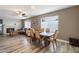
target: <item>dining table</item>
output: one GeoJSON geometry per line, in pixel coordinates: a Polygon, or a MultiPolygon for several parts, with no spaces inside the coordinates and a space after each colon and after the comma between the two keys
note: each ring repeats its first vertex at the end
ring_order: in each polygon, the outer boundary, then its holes
{"type": "Polygon", "coordinates": [[[55,33],[47,32],[41,32],[40,35],[45,37],[49,37],[53,35],[55,33]]]}
{"type": "Polygon", "coordinates": [[[48,40],[49,39],[50,41],[50,37],[55,33],[47,32],[41,32],[40,34],[42,37],[41,42],[41,46],[44,47],[48,46],[50,43],[48,40]]]}

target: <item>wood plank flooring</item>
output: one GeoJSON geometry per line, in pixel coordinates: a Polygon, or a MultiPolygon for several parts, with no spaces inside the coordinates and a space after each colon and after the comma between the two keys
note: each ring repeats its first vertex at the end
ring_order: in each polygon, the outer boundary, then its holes
{"type": "MultiPolygon", "coordinates": [[[[0,53],[53,53],[54,52],[52,44],[51,44],[47,47],[41,49],[40,47],[34,45],[29,43],[29,38],[27,36],[21,35],[17,35],[12,37],[8,36],[0,36],[0,53]]],[[[57,45],[55,53],[79,53],[79,47],[73,47],[70,45],[69,44],[69,43],[63,40],[57,40],[57,45]]]]}
{"type": "Polygon", "coordinates": [[[42,52],[40,51],[45,52],[46,49],[47,51],[47,47],[46,47],[42,49],[39,47],[33,45],[29,43],[29,38],[26,36],[20,35],[15,36],[11,37],[7,36],[1,36],[0,39],[0,53],[33,53],[42,52]]]}

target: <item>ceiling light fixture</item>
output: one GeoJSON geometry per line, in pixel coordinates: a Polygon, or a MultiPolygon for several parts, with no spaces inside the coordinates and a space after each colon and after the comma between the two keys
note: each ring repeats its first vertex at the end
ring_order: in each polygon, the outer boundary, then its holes
{"type": "Polygon", "coordinates": [[[17,11],[16,14],[21,17],[27,17],[27,13],[23,11],[17,11]]]}
{"type": "Polygon", "coordinates": [[[19,15],[23,12],[20,11],[17,11],[16,14],[19,15]]]}

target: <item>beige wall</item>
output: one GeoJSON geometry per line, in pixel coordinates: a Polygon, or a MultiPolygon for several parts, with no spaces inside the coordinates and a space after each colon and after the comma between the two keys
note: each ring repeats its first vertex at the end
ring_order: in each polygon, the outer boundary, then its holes
{"type": "MultiPolygon", "coordinates": [[[[59,17],[59,38],[68,40],[69,37],[72,37],[79,38],[79,6],[74,6],[74,7],[63,9],[58,11],[52,12],[45,14],[37,16],[38,17],[31,18],[32,22],[35,20],[40,20],[41,18],[45,17],[58,15],[59,17]]],[[[33,27],[39,28],[40,28],[40,24],[42,23],[40,23],[37,25],[33,27]]],[[[33,24],[31,25],[33,26],[33,24]]],[[[40,22],[41,21],[39,21],[39,22],[40,22]]],[[[37,21],[37,23],[38,23],[38,22],[37,21]]]]}

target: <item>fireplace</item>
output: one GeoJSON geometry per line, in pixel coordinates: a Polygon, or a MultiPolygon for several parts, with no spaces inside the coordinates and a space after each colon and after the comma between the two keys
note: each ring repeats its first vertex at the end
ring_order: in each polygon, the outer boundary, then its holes
{"type": "Polygon", "coordinates": [[[14,28],[6,28],[6,32],[9,33],[12,31],[16,31],[15,30],[14,28]]]}
{"type": "Polygon", "coordinates": [[[79,39],[78,38],[74,38],[70,37],[69,39],[69,43],[70,45],[79,47],[79,39]]]}

